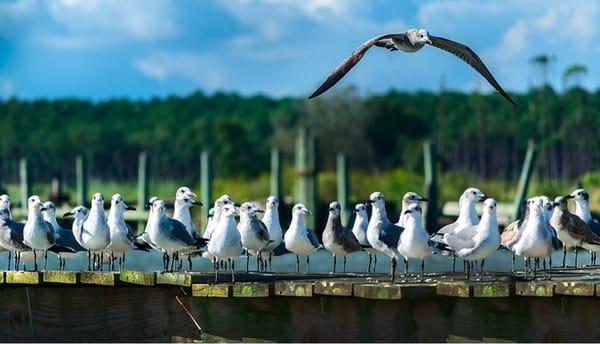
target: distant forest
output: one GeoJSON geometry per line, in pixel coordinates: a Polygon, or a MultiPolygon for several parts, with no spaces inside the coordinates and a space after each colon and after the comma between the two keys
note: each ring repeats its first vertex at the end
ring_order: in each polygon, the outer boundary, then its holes
{"type": "Polygon", "coordinates": [[[534,139],[540,149],[538,175],[554,180],[575,178],[586,172],[600,167],[600,91],[592,93],[576,86],[560,93],[548,86],[534,89],[525,94],[513,95],[520,107],[515,108],[496,94],[444,92],[440,93],[390,91],[384,94],[361,96],[352,88],[343,89],[312,101],[301,98],[272,98],[258,95],[246,97],[230,93],[207,94],[196,92],[188,96],[139,100],[118,99],[96,102],[74,99],[24,101],[13,98],[0,102],[0,180],[16,180],[19,157],[28,157],[34,181],[44,181],[56,176],[72,181],[75,155],[84,154],[89,160],[91,176],[105,180],[135,180],[138,153],[143,150],[150,152],[153,174],[172,179],[195,180],[199,174],[200,151],[206,149],[214,154],[215,176],[251,178],[269,171],[269,151],[273,146],[282,148],[287,163],[293,163],[294,141],[298,126],[307,126],[318,138],[320,169],[334,169],[336,152],[345,152],[350,156],[351,168],[376,172],[399,166],[415,171],[422,171],[421,145],[424,140],[431,139],[437,144],[441,167],[444,171],[464,170],[484,178],[517,179],[529,139],[534,139]]]}

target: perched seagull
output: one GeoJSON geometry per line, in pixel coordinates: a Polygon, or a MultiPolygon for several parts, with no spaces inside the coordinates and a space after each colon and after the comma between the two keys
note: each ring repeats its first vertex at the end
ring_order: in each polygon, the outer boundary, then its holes
{"type": "Polygon", "coordinates": [[[266,203],[266,209],[264,214],[262,218],[262,222],[266,225],[269,235],[270,242],[263,248],[263,252],[269,252],[268,262],[269,270],[271,269],[271,264],[273,252],[282,242],[283,238],[283,231],[280,223],[279,216],[279,201],[277,197],[273,196],[268,196],[266,203]]]}
{"type": "MultiPolygon", "coordinates": [[[[591,213],[589,205],[589,193],[584,189],[577,189],[570,194],[575,201],[575,205],[574,214],[584,220],[588,226],[596,235],[600,236],[600,224],[597,220],[593,219],[591,213]]],[[[596,260],[596,252],[590,252],[592,261],[591,264],[595,266],[596,260]]]]}
{"type": "Polygon", "coordinates": [[[219,222],[222,211],[222,207],[227,204],[234,204],[232,198],[228,195],[222,195],[215,201],[214,206],[214,213],[211,221],[208,222],[205,230],[203,234],[203,238],[210,239],[213,231],[216,226],[219,222]]]}
{"type": "Polygon", "coordinates": [[[235,267],[234,263],[234,259],[242,254],[242,247],[241,236],[236,226],[235,217],[237,213],[235,206],[232,204],[226,204],[222,206],[219,221],[215,226],[210,240],[208,243],[208,251],[213,258],[213,262],[215,269],[215,284],[218,280],[218,272],[219,268],[218,261],[221,260],[226,259],[230,261],[229,266],[231,270],[231,282],[235,283],[235,276],[234,271],[235,267]]]}
{"type": "MultiPolygon", "coordinates": [[[[443,227],[431,236],[432,241],[433,241],[445,244],[445,235],[451,233],[456,233],[464,228],[477,225],[479,221],[475,207],[475,202],[483,201],[486,197],[479,189],[470,187],[466,189],[459,198],[459,215],[456,221],[443,227]]],[[[456,257],[453,255],[453,272],[455,272],[456,261],[456,257]]]]}
{"type": "Polygon", "coordinates": [[[239,211],[241,217],[237,227],[240,234],[242,245],[246,250],[246,272],[249,272],[249,261],[250,253],[256,255],[257,259],[257,271],[261,270],[259,263],[262,265],[262,252],[265,247],[270,241],[268,229],[266,225],[256,217],[256,206],[248,201],[241,204],[239,211]]]}
{"type": "MultiPolygon", "coordinates": [[[[176,195],[174,205],[173,219],[177,220],[184,224],[189,234],[194,238],[198,237],[196,226],[193,222],[191,217],[190,208],[195,205],[202,206],[202,203],[195,200],[196,194],[192,192],[190,188],[182,185],[176,192],[176,195]]],[[[187,256],[188,263],[190,272],[192,269],[192,257],[191,252],[178,252],[178,258],[180,259],[180,264],[179,268],[181,269],[181,265],[185,256],[187,256]],[[182,257],[179,257],[181,253],[182,257]]]]}
{"type": "Polygon", "coordinates": [[[593,233],[585,221],[576,215],[569,212],[566,201],[574,196],[568,195],[555,197],[555,205],[552,216],[550,220],[552,227],[556,230],[558,237],[564,244],[563,253],[563,267],[566,267],[566,250],[571,247],[574,247],[575,253],[575,266],[577,266],[577,247],[583,247],[589,251],[598,252],[600,249],[600,237],[593,233]]]}
{"type": "MultiPolygon", "coordinates": [[[[4,194],[0,195],[0,219],[12,219],[11,213],[10,210],[10,198],[7,194],[4,194]]],[[[12,257],[12,251],[8,251],[8,271],[10,268],[12,257]]],[[[0,245],[0,252],[5,251],[7,251],[5,248],[0,245]]]]}
{"type": "MultiPolygon", "coordinates": [[[[148,232],[149,224],[148,220],[145,227],[144,232],[136,237],[136,243],[140,245],[148,245],[146,246],[155,250],[163,252],[163,264],[164,262],[166,253],[152,242],[149,236],[148,232]]],[[[148,200],[145,206],[148,210],[149,218],[153,208],[152,207],[153,203],[158,200],[158,197],[154,196],[148,200]]]]}
{"type": "Polygon", "coordinates": [[[470,276],[471,266],[473,261],[481,260],[480,269],[483,271],[484,262],[486,258],[495,252],[500,247],[500,235],[498,229],[496,213],[497,208],[496,201],[490,198],[484,201],[482,217],[478,224],[464,228],[457,232],[452,232],[445,234],[444,239],[450,249],[459,257],[468,262],[467,267],[467,280],[470,276]]]}
{"type": "Polygon", "coordinates": [[[399,255],[397,248],[400,235],[404,228],[391,223],[387,217],[385,206],[384,195],[380,192],[373,192],[370,196],[368,201],[372,206],[372,213],[367,230],[367,238],[371,247],[378,251],[387,255],[391,258],[391,277],[393,282],[395,277],[395,273],[397,262],[399,255]]]}
{"type": "Polygon", "coordinates": [[[408,217],[408,212],[405,217],[404,215],[405,211],[412,205],[414,204],[418,204],[420,202],[426,202],[429,200],[428,199],[419,195],[415,192],[408,192],[404,194],[402,201],[402,206],[399,219],[398,220],[396,224],[397,225],[403,227],[404,227],[404,223],[406,218],[408,217]]]}
{"type": "MultiPolygon", "coordinates": [[[[544,207],[537,197],[532,199],[528,200],[528,216],[527,221],[522,230],[518,232],[514,238],[508,243],[508,247],[514,250],[515,254],[524,258],[525,262],[525,277],[527,277],[528,269],[531,269],[529,258],[544,259],[550,255],[553,251],[552,242],[552,235],[548,232],[545,220],[544,207]]],[[[537,263],[533,270],[533,277],[535,278],[537,263]]]]}
{"type": "Polygon", "coordinates": [[[43,212],[44,220],[50,223],[54,230],[55,241],[57,245],[70,248],[77,252],[72,253],[70,252],[64,252],[58,253],[59,259],[59,270],[64,270],[66,265],[66,258],[73,257],[78,252],[86,251],[76,240],[74,236],[73,231],[62,227],[57,221],[56,212],[56,207],[54,203],[50,201],[46,201],[43,206],[47,210],[43,212]]]}
{"type": "Polygon", "coordinates": [[[121,195],[117,193],[112,196],[111,201],[111,206],[109,212],[107,223],[110,230],[110,244],[106,247],[106,251],[110,252],[111,270],[114,270],[114,262],[115,258],[119,257],[119,268],[122,269],[125,263],[125,253],[135,248],[136,244],[133,231],[125,221],[124,216],[125,211],[131,210],[135,210],[135,208],[127,205],[121,195]]]}
{"type": "Polygon", "coordinates": [[[381,35],[370,39],[365,42],[359,47],[334,70],[317,90],[309,96],[309,99],[316,97],[326,91],[334,85],[348,73],[362,58],[367,51],[373,46],[385,48],[391,51],[417,52],[427,44],[454,54],[473,68],[481,75],[507,100],[516,107],[516,104],[502,88],[477,54],[472,49],[465,45],[441,37],[431,36],[425,29],[410,29],[400,33],[381,35]]]}
{"type": "Polygon", "coordinates": [[[329,213],[326,225],[322,235],[323,246],[333,254],[333,268],[332,272],[335,273],[336,267],[336,256],[343,256],[343,272],[346,272],[346,259],[348,255],[356,252],[361,251],[361,244],[351,230],[342,225],[340,216],[341,208],[340,204],[334,201],[329,204],[329,213]]]}
{"type": "Polygon", "coordinates": [[[89,209],[83,206],[78,206],[74,208],[69,212],[63,214],[63,218],[72,216],[74,219],[72,225],[72,234],[75,240],[79,246],[83,247],[84,250],[88,250],[88,270],[90,269],[89,250],[83,245],[83,241],[80,240],[83,230],[84,232],[83,225],[87,220],[90,212],[89,209]]]}
{"type": "Polygon", "coordinates": [[[354,234],[365,251],[367,252],[369,259],[367,272],[371,272],[371,264],[374,255],[374,262],[373,273],[376,269],[377,257],[377,251],[371,247],[368,241],[367,236],[367,230],[369,222],[367,212],[367,207],[365,203],[357,203],[354,208],[355,218],[354,223],[352,229],[353,234],[354,234]]]}
{"type": "Polygon", "coordinates": [[[155,200],[152,205],[152,212],[149,213],[148,224],[148,234],[150,241],[166,253],[167,258],[164,265],[165,271],[168,270],[168,266],[169,262],[168,258],[171,254],[171,271],[173,270],[174,264],[174,257],[176,253],[185,250],[191,250],[200,248],[207,240],[197,240],[191,237],[182,223],[167,216],[166,211],[166,206],[162,200],[155,200]]]}
{"type": "Polygon", "coordinates": [[[284,239],[286,249],[296,254],[297,272],[300,272],[300,267],[299,254],[303,254],[307,256],[306,262],[307,262],[306,272],[309,272],[310,255],[317,250],[320,246],[318,239],[314,232],[306,227],[304,219],[304,216],[313,213],[303,204],[298,202],[292,209],[292,218],[288,230],[285,232],[284,239]]]}
{"type": "MultiPolygon", "coordinates": [[[[12,219],[10,209],[10,198],[6,195],[1,195],[7,197],[0,197],[0,245],[4,250],[8,250],[9,254],[14,251],[15,270],[19,269],[20,262],[22,253],[31,251],[31,248],[23,243],[24,237],[23,233],[24,227],[24,223],[17,222],[12,219]]],[[[10,261],[9,263],[9,270],[10,268],[10,261]]],[[[11,259],[9,255],[9,261],[11,259]]]]}
{"type": "Polygon", "coordinates": [[[528,216],[528,211],[527,200],[523,200],[521,203],[521,217],[517,220],[513,222],[506,226],[504,230],[501,234],[501,245],[512,252],[512,272],[515,273],[515,258],[516,256],[514,250],[509,248],[509,244],[515,237],[524,227],[526,223],[528,216]]]}
{"type": "Polygon", "coordinates": [[[401,232],[399,239],[397,248],[400,255],[404,256],[404,275],[408,275],[408,258],[414,258],[421,259],[421,281],[424,276],[424,258],[434,253],[433,243],[430,239],[429,235],[422,222],[422,208],[417,204],[413,203],[400,215],[406,218],[405,219],[404,231],[401,232]]]}
{"type": "MultiPolygon", "coordinates": [[[[552,215],[554,207],[554,202],[550,200],[548,196],[540,196],[536,198],[542,208],[544,220],[546,230],[551,237],[552,245],[552,250],[553,252],[562,248],[563,244],[558,237],[557,233],[552,226],[550,222],[552,215]]],[[[548,256],[550,268],[552,268],[552,256],[551,254],[548,256]]]]}
{"type": "Polygon", "coordinates": [[[95,268],[98,264],[101,271],[103,268],[103,255],[102,253],[110,243],[110,229],[107,223],[104,210],[104,196],[100,193],[95,193],[92,198],[91,203],[91,209],[87,218],[79,232],[74,231],[75,237],[79,244],[88,250],[88,270],[91,270],[90,262],[93,255],[93,260],[92,264],[95,268]]]}
{"type": "Polygon", "coordinates": [[[44,252],[44,270],[47,270],[47,253],[50,248],[55,245],[54,229],[50,223],[44,220],[42,212],[46,210],[43,206],[43,204],[38,195],[34,195],[29,197],[27,201],[28,209],[28,214],[23,233],[24,234],[24,238],[23,242],[32,249],[34,260],[34,270],[37,271],[37,261],[36,250],[40,250],[44,252]]]}

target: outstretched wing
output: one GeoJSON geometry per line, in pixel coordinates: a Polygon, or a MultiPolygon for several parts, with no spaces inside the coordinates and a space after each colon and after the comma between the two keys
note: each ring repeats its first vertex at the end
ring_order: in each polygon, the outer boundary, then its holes
{"type": "Polygon", "coordinates": [[[446,51],[451,53],[467,63],[472,67],[488,81],[500,94],[516,107],[517,105],[503,89],[496,80],[480,58],[472,49],[465,45],[445,38],[433,36],[429,36],[432,46],[446,51]]]}
{"type": "MultiPolygon", "coordinates": [[[[370,39],[365,42],[355,50],[352,53],[352,54],[340,63],[322,84],[319,88],[310,95],[308,99],[314,98],[325,92],[334,85],[359,62],[367,51],[369,49],[378,42],[383,39],[389,38],[404,34],[385,34],[370,39]]],[[[390,49],[385,45],[378,45],[390,49]]]]}

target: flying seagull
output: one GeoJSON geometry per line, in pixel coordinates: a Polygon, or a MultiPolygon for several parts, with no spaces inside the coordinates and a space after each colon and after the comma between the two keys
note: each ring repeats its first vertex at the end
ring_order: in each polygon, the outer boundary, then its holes
{"type": "Polygon", "coordinates": [[[370,39],[365,42],[359,47],[335,69],[317,90],[309,96],[309,99],[316,97],[323,93],[333,86],[359,62],[367,51],[374,45],[380,47],[393,51],[401,50],[405,52],[417,52],[426,44],[446,51],[455,55],[475,69],[479,73],[504,97],[515,106],[518,106],[506,93],[496,80],[480,58],[472,49],[465,45],[442,37],[430,36],[426,30],[422,29],[410,29],[400,33],[381,35],[370,39]]]}

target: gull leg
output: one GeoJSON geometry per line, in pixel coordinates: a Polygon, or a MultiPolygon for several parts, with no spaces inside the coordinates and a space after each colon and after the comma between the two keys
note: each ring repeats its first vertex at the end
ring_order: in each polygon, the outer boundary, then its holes
{"type": "Polygon", "coordinates": [[[407,258],[404,257],[403,262],[404,260],[404,278],[406,278],[408,274],[408,262],[407,258]]]}
{"type": "Polygon", "coordinates": [[[549,260],[549,269],[552,269],[552,264],[553,266],[552,261],[552,254],[550,254],[548,258],[549,260]]]}
{"type": "Polygon", "coordinates": [[[309,273],[310,257],[310,255],[307,255],[306,263],[307,263],[306,269],[306,273],[309,273]]]}
{"type": "Polygon", "coordinates": [[[333,254],[333,264],[332,273],[335,273],[336,271],[336,256],[337,255],[333,254]]]}
{"type": "Polygon", "coordinates": [[[297,272],[298,274],[300,271],[300,267],[299,256],[300,255],[296,254],[296,258],[297,272]]]}
{"type": "Polygon", "coordinates": [[[513,250],[512,257],[512,273],[514,274],[516,269],[515,266],[515,262],[516,256],[513,250]]]}
{"type": "Polygon", "coordinates": [[[46,250],[44,250],[44,271],[48,270],[47,269],[47,265],[48,251],[46,250]]]}
{"type": "Polygon", "coordinates": [[[100,271],[103,271],[103,265],[104,261],[103,259],[104,257],[103,252],[101,252],[99,253],[100,259],[100,271]]]}
{"type": "Polygon", "coordinates": [[[452,257],[453,262],[452,267],[452,272],[455,273],[456,271],[456,255],[453,254],[452,257]]]}
{"type": "Polygon", "coordinates": [[[268,267],[269,271],[272,271],[272,252],[269,252],[268,263],[268,267]]]}
{"type": "Polygon", "coordinates": [[[343,271],[345,274],[346,270],[346,261],[347,257],[345,256],[344,255],[343,264],[343,271]]]}
{"type": "Polygon", "coordinates": [[[215,276],[214,283],[216,284],[218,282],[218,278],[219,264],[217,260],[217,257],[213,257],[213,264],[215,268],[215,276]]]}
{"type": "Polygon", "coordinates": [[[260,254],[261,256],[260,250],[258,253],[257,251],[256,262],[256,267],[257,271],[261,272],[260,271],[262,270],[259,264],[260,262],[260,254]]]}
{"type": "Polygon", "coordinates": [[[589,251],[590,261],[590,265],[593,265],[593,252],[591,251],[589,251]]]}
{"type": "Polygon", "coordinates": [[[235,283],[235,261],[234,259],[230,261],[231,273],[232,283],[235,283]]]}
{"type": "Polygon", "coordinates": [[[35,249],[33,249],[34,263],[34,271],[38,271],[37,262],[37,257],[35,249]]]}
{"type": "Polygon", "coordinates": [[[485,260],[486,259],[482,259],[481,261],[480,268],[480,274],[483,275],[483,268],[485,260]]]}
{"type": "Polygon", "coordinates": [[[575,260],[574,265],[575,263],[575,268],[577,268],[578,264],[577,265],[578,255],[578,246],[576,246],[574,247],[575,255],[575,260]]]}
{"type": "Polygon", "coordinates": [[[370,252],[368,252],[368,267],[367,272],[369,273],[371,272],[371,268],[372,256],[370,252]]]}
{"type": "Polygon", "coordinates": [[[249,270],[249,265],[250,255],[248,250],[246,250],[246,271],[248,274],[249,270]]]}
{"type": "Polygon", "coordinates": [[[123,253],[122,258],[122,266],[119,268],[123,269],[121,268],[125,267],[125,253],[123,253]]]}
{"type": "Polygon", "coordinates": [[[12,251],[9,251],[8,258],[8,266],[7,270],[10,271],[12,256],[12,251]]]}
{"type": "Polygon", "coordinates": [[[397,261],[395,257],[393,257],[391,261],[391,281],[393,282],[395,279],[395,275],[397,263],[397,261]]]}
{"type": "Polygon", "coordinates": [[[421,261],[421,277],[420,281],[422,282],[424,279],[424,258],[422,258],[421,261]]]}
{"type": "Polygon", "coordinates": [[[567,249],[566,245],[563,245],[563,254],[562,267],[565,268],[566,268],[566,259],[567,249]]]}

